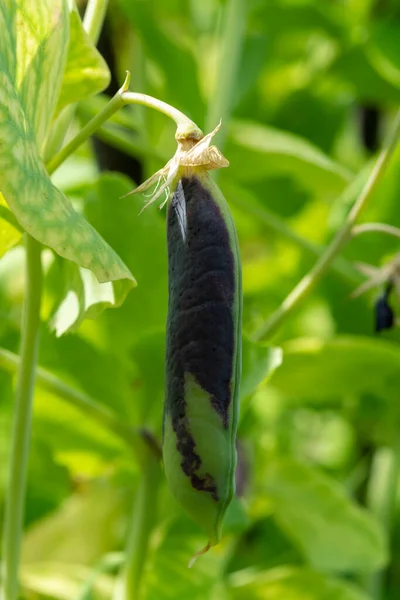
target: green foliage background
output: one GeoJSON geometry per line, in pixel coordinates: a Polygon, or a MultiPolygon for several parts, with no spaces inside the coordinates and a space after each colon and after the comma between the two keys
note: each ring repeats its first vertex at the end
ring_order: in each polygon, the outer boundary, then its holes
{"type": "MultiPolygon", "coordinates": [[[[162,473],[156,474],[149,510],[149,547],[139,547],[145,561],[138,597],[144,600],[394,600],[400,593],[400,529],[398,495],[400,367],[399,332],[395,329],[375,337],[373,308],[379,289],[350,301],[350,293],[362,280],[353,261],[380,265],[398,251],[397,239],[373,233],[354,239],[302,307],[280,329],[272,348],[249,340],[312,265],[341,223],[371,168],[374,153],[363,141],[365,111],[378,115],[377,143],[379,147],[400,101],[400,11],[397,0],[253,0],[246,3],[247,17],[234,88],[231,95],[232,117],[223,122],[227,139],[223,150],[232,167],[219,173],[219,184],[232,209],[238,231],[243,265],[244,313],[244,360],[239,440],[238,495],[228,513],[223,543],[187,570],[188,559],[206,542],[201,531],[182,513],[166,487],[162,473]]],[[[113,413],[122,427],[144,427],[161,438],[167,281],[165,215],[152,206],[140,215],[141,199],[123,196],[139,183],[118,172],[100,172],[91,141],[83,146],[49,180],[41,168],[45,111],[39,101],[34,112],[31,100],[39,91],[15,84],[13,102],[30,114],[33,134],[24,139],[35,188],[24,182],[26,163],[12,162],[14,180],[2,172],[0,188],[20,223],[48,247],[43,254],[45,280],[38,365],[113,413]],[[67,201],[77,222],[89,223],[96,257],[84,262],[85,246],[68,255],[42,219],[27,216],[20,200],[45,189],[51,210],[67,201]],[[85,266],[107,281],[101,287],[85,266]],[[103,278],[104,262],[117,270],[103,278]]],[[[126,556],[126,542],[139,514],[142,473],[128,441],[61,397],[38,378],[35,397],[21,573],[24,599],[97,600],[112,598],[114,585],[126,556]]],[[[179,108],[204,129],[220,94],[217,64],[227,37],[224,2],[217,0],[116,0],[110,3],[106,24],[115,59],[113,75],[121,86],[126,68],[132,72],[131,90],[149,93],[179,108]]],[[[107,66],[86,38],[76,13],[69,16],[69,42],[53,125],[62,108],[80,100],[70,137],[108,102],[104,95],[93,96],[110,81],[107,66]]],[[[133,158],[143,179],[161,167],[175,152],[174,125],[161,115],[140,107],[122,109],[98,133],[99,138],[133,158]]],[[[0,213],[0,347],[18,354],[24,282],[24,252],[19,229],[0,213]]],[[[365,221],[381,221],[400,227],[400,148],[363,216],[365,221]]],[[[0,509],[4,506],[15,375],[0,348],[0,509]]],[[[7,118],[1,122],[0,167],[14,150],[6,136],[7,118]]]]}

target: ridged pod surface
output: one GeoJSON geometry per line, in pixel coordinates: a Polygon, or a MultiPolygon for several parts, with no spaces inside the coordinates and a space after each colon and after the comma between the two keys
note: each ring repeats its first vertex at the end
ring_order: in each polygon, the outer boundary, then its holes
{"type": "Polygon", "coordinates": [[[209,177],[207,171],[199,167],[188,169],[180,179],[168,208],[167,221],[167,235],[169,270],[169,296],[166,350],[166,380],[163,434],[163,455],[167,481],[175,497],[190,515],[208,534],[210,546],[219,542],[224,514],[234,494],[235,484],[236,450],[235,444],[239,405],[239,387],[241,371],[241,319],[242,307],[241,266],[236,231],[228,205],[220,190],[209,177]]]}

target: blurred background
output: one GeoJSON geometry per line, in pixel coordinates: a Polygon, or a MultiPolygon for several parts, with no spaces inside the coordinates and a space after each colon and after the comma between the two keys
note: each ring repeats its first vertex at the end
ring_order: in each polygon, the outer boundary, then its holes
{"type": "MultiPolygon", "coordinates": [[[[232,210],[238,231],[243,267],[244,315],[244,367],[239,441],[238,494],[228,514],[223,543],[187,570],[188,558],[206,542],[202,533],[180,510],[167,489],[162,475],[155,493],[139,599],[248,600],[394,600],[400,593],[400,517],[398,500],[400,399],[400,337],[397,328],[375,334],[375,303],[382,290],[377,288],[352,301],[350,294],[363,280],[355,262],[381,266],[398,252],[398,239],[375,232],[353,239],[314,291],[271,339],[258,344],[249,341],[315,261],[340,226],[369,173],[400,102],[400,3],[390,0],[111,0],[98,46],[112,73],[107,92],[78,104],[75,132],[99,111],[122,84],[127,69],[133,74],[130,89],[155,96],[179,108],[208,133],[222,117],[222,128],[215,141],[232,165],[218,173],[218,182],[232,210]]],[[[119,308],[81,310],[73,318],[64,298],[77,286],[68,264],[47,251],[39,365],[110,410],[124,423],[146,428],[161,438],[167,286],[165,214],[154,205],[139,215],[143,197],[120,198],[165,164],[175,151],[175,125],[162,115],[140,107],[129,107],[121,111],[55,173],[53,179],[125,261],[139,283],[119,308]],[[61,336],[74,320],[73,330],[61,336]]],[[[38,383],[36,389],[23,554],[23,586],[26,599],[82,600],[111,598],[115,578],[124,559],[126,543],[135,515],[140,476],[137,462],[125,440],[38,383]]],[[[17,354],[24,282],[22,246],[16,245],[0,259],[0,346],[17,354]]],[[[400,227],[400,147],[362,217],[365,222],[383,222],[400,227]]],[[[0,509],[3,505],[15,375],[0,368],[0,509]]]]}

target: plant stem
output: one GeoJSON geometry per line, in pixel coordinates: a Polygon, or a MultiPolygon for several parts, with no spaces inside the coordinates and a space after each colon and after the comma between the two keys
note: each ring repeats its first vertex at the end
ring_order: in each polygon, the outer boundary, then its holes
{"type": "Polygon", "coordinates": [[[340,252],[351,236],[351,231],[356,221],[366,206],[369,200],[375,191],[385,172],[396,147],[400,136],[400,109],[397,114],[391,131],[386,142],[366,183],[351,209],[344,224],[336,234],[328,247],[308,274],[304,276],[286,298],[281,305],[264,324],[264,325],[253,334],[252,339],[256,341],[270,338],[282,324],[309,294],[316,284],[327,271],[336,255],[340,252]]]}
{"type": "Polygon", "coordinates": [[[226,133],[235,94],[236,85],[247,18],[247,0],[228,0],[223,21],[223,32],[221,50],[216,80],[217,86],[214,94],[210,102],[206,122],[206,130],[211,131],[215,128],[216,124],[222,119],[224,126],[218,134],[218,148],[223,151],[226,133]]]}
{"type": "Polygon", "coordinates": [[[136,158],[138,157],[157,159],[162,163],[166,163],[169,157],[158,150],[147,145],[147,143],[140,138],[136,140],[130,133],[107,123],[102,126],[97,130],[96,135],[97,138],[118,149],[128,155],[136,158]]]}
{"type": "Polygon", "coordinates": [[[106,121],[125,104],[124,103],[122,95],[128,88],[130,80],[130,74],[128,73],[122,86],[114,96],[107,104],[102,111],[98,114],[82,128],[78,134],[66,145],[47,163],[46,167],[49,174],[53,174],[56,169],[80,146],[106,121]]]}
{"type": "Polygon", "coordinates": [[[18,572],[23,525],[26,481],[30,439],[33,398],[38,345],[38,336],[40,320],[40,308],[42,281],[41,246],[35,239],[26,234],[26,289],[23,310],[21,336],[21,358],[17,377],[9,469],[4,522],[2,562],[3,580],[3,589],[0,596],[3,600],[16,600],[18,593],[18,572]]]}
{"type": "Polygon", "coordinates": [[[203,134],[196,124],[183,113],[174,107],[160,100],[146,94],[131,92],[125,92],[123,95],[124,104],[129,104],[140,105],[155,109],[159,112],[164,114],[173,120],[176,124],[178,129],[176,136],[178,138],[182,136],[186,137],[191,136],[201,139],[203,134]]]}
{"type": "MultiPolygon", "coordinates": [[[[232,186],[224,181],[222,188],[227,191],[226,196],[230,198],[230,203],[238,208],[246,214],[253,216],[258,222],[263,224],[269,229],[278,233],[285,238],[304,250],[311,256],[319,258],[327,247],[311,242],[297,233],[286,224],[284,220],[266,207],[251,201],[249,193],[241,187],[237,186],[236,184],[232,186]]],[[[362,279],[360,274],[352,263],[341,257],[336,257],[332,265],[332,270],[342,277],[343,280],[353,284],[358,284],[362,279]]]]}
{"type": "Polygon", "coordinates": [[[148,95],[126,91],[129,85],[130,77],[129,72],[122,87],[108,103],[105,108],[86,124],[77,135],[52,158],[46,165],[49,174],[53,174],[58,167],[80,146],[94,133],[117,111],[125,105],[133,104],[137,104],[152,108],[164,114],[174,120],[177,126],[177,139],[183,136],[194,136],[200,139],[202,136],[202,132],[194,123],[178,110],[164,102],[148,95]]]}
{"type": "Polygon", "coordinates": [[[148,452],[135,500],[130,532],[126,550],[126,560],[122,575],[122,593],[118,594],[118,598],[125,600],[137,600],[139,597],[140,586],[142,578],[144,565],[146,561],[150,537],[156,518],[158,495],[158,490],[161,479],[161,470],[159,462],[151,452],[148,452]]]}
{"type": "Polygon", "coordinates": [[[351,236],[354,237],[364,233],[375,232],[383,233],[389,235],[400,238],[400,229],[394,226],[382,223],[367,223],[354,226],[351,231],[351,236]]]}
{"type": "MultiPolygon", "coordinates": [[[[132,447],[139,462],[142,462],[142,439],[150,447],[156,457],[160,458],[160,451],[157,447],[157,442],[147,433],[131,427],[118,419],[108,408],[97,402],[88,395],[68,385],[42,367],[36,367],[36,380],[38,385],[63,399],[111,431],[131,447],[132,447]]],[[[21,361],[17,355],[3,348],[0,348],[0,367],[12,373],[18,370],[21,361]]]]}

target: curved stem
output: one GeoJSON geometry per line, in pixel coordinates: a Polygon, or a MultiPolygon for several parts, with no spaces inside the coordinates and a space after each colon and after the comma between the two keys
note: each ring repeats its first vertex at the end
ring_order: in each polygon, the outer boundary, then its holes
{"type": "Polygon", "coordinates": [[[130,74],[128,74],[122,87],[108,103],[101,112],[88,122],[74,138],[65,146],[47,163],[46,167],[49,174],[53,174],[56,169],[80,146],[94,133],[117,111],[125,105],[133,104],[137,104],[152,108],[164,114],[174,120],[177,126],[176,138],[187,137],[201,138],[203,134],[196,124],[178,110],[164,102],[148,95],[126,91],[129,85],[130,79],[130,74]]]}
{"type": "Polygon", "coordinates": [[[106,121],[124,105],[122,94],[127,90],[130,80],[130,75],[128,72],[126,78],[120,89],[107,104],[101,112],[100,112],[82,128],[78,134],[55,155],[46,165],[47,170],[50,175],[80,146],[106,121]]]}
{"type": "Polygon", "coordinates": [[[351,231],[351,236],[354,237],[361,234],[365,233],[374,232],[382,233],[396,237],[400,239],[400,229],[394,226],[382,223],[367,223],[354,226],[351,231]]]}
{"type": "Polygon", "coordinates": [[[307,275],[303,277],[286,298],[281,305],[252,337],[254,341],[270,338],[294,310],[308,295],[330,266],[333,260],[350,238],[352,228],[375,191],[389,163],[391,157],[397,145],[400,135],[400,109],[396,116],[393,127],[386,143],[378,158],[374,167],[365,185],[350,211],[345,222],[323,254],[307,275]]]}
{"type": "Polygon", "coordinates": [[[188,118],[185,114],[172,106],[160,100],[146,94],[126,91],[123,95],[124,104],[132,104],[145,106],[156,110],[164,114],[176,122],[177,128],[176,138],[185,137],[193,137],[200,140],[203,136],[202,132],[195,123],[188,118]]]}
{"type": "Polygon", "coordinates": [[[10,464],[7,487],[3,539],[2,567],[3,575],[3,589],[1,595],[2,600],[16,600],[18,593],[18,572],[23,525],[26,479],[30,440],[32,408],[38,345],[38,337],[40,318],[40,309],[42,282],[41,245],[34,239],[27,234],[26,239],[26,288],[22,320],[21,345],[21,359],[18,371],[15,400],[13,427],[11,441],[10,464]]]}
{"type": "MultiPolygon", "coordinates": [[[[301,248],[309,255],[317,258],[321,256],[327,247],[311,242],[300,235],[294,230],[279,216],[262,205],[253,202],[249,193],[242,187],[236,184],[232,185],[224,181],[223,189],[227,191],[226,197],[229,197],[231,205],[235,206],[245,214],[250,215],[269,229],[278,233],[292,243],[301,248]]],[[[344,280],[352,284],[358,284],[362,281],[362,277],[353,264],[342,257],[337,256],[331,266],[332,270],[344,280]]]]}
{"type": "MultiPolygon", "coordinates": [[[[106,407],[97,402],[88,395],[80,391],[73,388],[45,369],[41,367],[36,367],[36,380],[38,385],[70,403],[83,413],[89,416],[112,432],[132,447],[139,462],[142,462],[142,440],[152,450],[156,458],[159,459],[161,455],[161,451],[156,440],[147,431],[132,428],[121,421],[106,407]]],[[[20,363],[20,357],[4,348],[0,348],[0,367],[12,373],[18,370],[20,363]]]]}
{"type": "Polygon", "coordinates": [[[108,144],[135,158],[139,157],[157,159],[163,164],[167,162],[170,156],[164,154],[154,147],[149,146],[142,138],[136,139],[129,133],[108,123],[101,126],[96,132],[96,137],[108,144]]]}

